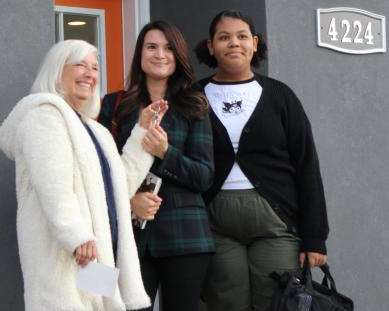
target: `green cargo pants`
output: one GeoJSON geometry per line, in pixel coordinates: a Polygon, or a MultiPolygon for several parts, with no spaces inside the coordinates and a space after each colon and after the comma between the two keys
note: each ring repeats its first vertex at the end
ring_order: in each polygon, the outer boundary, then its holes
{"type": "Polygon", "coordinates": [[[255,190],[222,190],[209,206],[209,214],[211,223],[215,230],[214,235],[216,247],[216,253],[213,257],[209,268],[203,295],[207,306],[207,311],[245,311],[258,310],[263,311],[268,310],[276,283],[268,275],[273,271],[281,272],[298,268],[299,239],[294,235],[288,232],[286,225],[274,212],[265,199],[259,196],[255,190]]]}

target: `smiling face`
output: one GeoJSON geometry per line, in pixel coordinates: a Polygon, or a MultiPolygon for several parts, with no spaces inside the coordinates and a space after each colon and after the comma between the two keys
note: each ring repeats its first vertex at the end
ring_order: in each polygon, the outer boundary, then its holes
{"type": "Polygon", "coordinates": [[[82,61],[75,63],[65,65],[62,74],[61,88],[64,94],[66,100],[76,111],[80,111],[82,106],[89,100],[91,99],[94,94],[98,79],[99,73],[98,68],[97,55],[94,53],[89,53],[82,61]]]}
{"type": "Polygon", "coordinates": [[[141,60],[141,67],[146,76],[148,81],[154,80],[158,81],[167,81],[170,76],[175,72],[176,66],[175,57],[170,45],[162,31],[154,29],[147,32],[145,36],[143,45],[142,49],[141,60]]]}
{"type": "Polygon", "coordinates": [[[253,36],[247,23],[239,19],[235,18],[225,17],[217,23],[215,34],[212,39],[208,41],[208,47],[211,55],[214,55],[218,64],[218,73],[228,78],[228,75],[233,75],[245,79],[246,77],[251,75],[251,62],[253,55],[257,50],[258,40],[258,36],[253,36]]]}

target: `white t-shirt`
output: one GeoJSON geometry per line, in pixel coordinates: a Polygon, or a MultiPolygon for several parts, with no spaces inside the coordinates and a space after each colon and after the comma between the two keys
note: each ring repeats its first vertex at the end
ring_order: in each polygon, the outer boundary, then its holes
{"type": "MultiPolygon", "coordinates": [[[[256,107],[262,92],[262,88],[256,80],[252,79],[246,81],[230,83],[221,83],[211,80],[206,86],[204,90],[207,98],[214,112],[226,129],[232,143],[235,153],[237,152],[241,133],[245,125],[256,107]]],[[[250,189],[254,188],[240,168],[237,162],[235,162],[225,182],[221,189],[250,189]]]]}

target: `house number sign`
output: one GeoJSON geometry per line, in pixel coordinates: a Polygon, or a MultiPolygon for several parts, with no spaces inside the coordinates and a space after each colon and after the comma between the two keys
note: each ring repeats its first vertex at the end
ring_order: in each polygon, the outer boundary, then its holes
{"type": "Polygon", "coordinates": [[[356,8],[352,8],[338,7],[339,8],[317,9],[317,27],[318,45],[344,53],[357,54],[382,53],[386,52],[386,39],[385,16],[380,15],[356,8]]]}

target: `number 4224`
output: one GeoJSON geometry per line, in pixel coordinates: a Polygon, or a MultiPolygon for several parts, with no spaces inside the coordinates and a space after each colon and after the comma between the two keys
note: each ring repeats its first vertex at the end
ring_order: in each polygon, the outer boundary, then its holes
{"type": "MultiPolygon", "coordinates": [[[[351,38],[350,33],[351,25],[350,21],[344,19],[341,21],[341,25],[342,31],[345,27],[345,31],[341,39],[341,42],[348,43],[352,43],[361,44],[365,43],[370,45],[374,45],[374,37],[372,34],[372,26],[370,21],[364,29],[363,28],[361,21],[357,20],[353,21],[352,26],[354,30],[355,34],[354,38],[351,38]],[[362,37],[363,30],[365,31],[362,37]],[[366,42],[363,41],[366,40],[366,42]]],[[[335,18],[332,18],[329,27],[328,31],[328,35],[331,37],[331,41],[339,41],[338,35],[340,35],[336,29],[336,23],[335,18]]]]}

